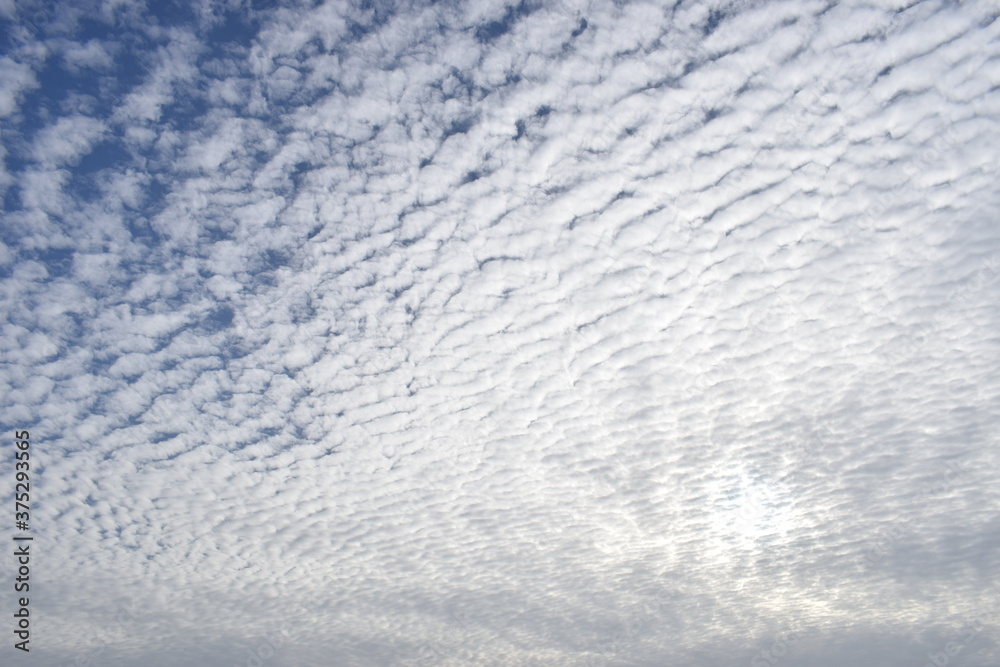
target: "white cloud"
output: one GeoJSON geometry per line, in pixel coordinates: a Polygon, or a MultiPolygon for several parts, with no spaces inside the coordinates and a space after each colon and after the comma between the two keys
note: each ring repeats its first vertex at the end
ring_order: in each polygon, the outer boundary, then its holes
{"type": "Polygon", "coordinates": [[[112,57],[102,43],[96,40],[91,40],[84,44],[72,44],[65,52],[63,56],[66,63],[71,69],[90,68],[98,70],[110,68],[113,63],[112,57]]]}
{"type": "Polygon", "coordinates": [[[8,117],[17,111],[21,97],[26,90],[30,90],[38,85],[37,78],[29,65],[17,62],[5,55],[0,61],[0,118],[8,117]]]}
{"type": "Polygon", "coordinates": [[[78,115],[61,118],[38,133],[33,142],[32,157],[45,168],[50,170],[73,164],[91,151],[94,145],[105,135],[106,125],[98,119],[78,115]]]}

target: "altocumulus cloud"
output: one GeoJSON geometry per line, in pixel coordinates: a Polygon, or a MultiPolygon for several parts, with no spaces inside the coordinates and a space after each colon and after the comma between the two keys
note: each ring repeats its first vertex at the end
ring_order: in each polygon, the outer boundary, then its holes
{"type": "MultiPolygon", "coordinates": [[[[152,3],[148,2],[0,2],[4,42],[0,56],[2,363],[3,433],[28,427],[36,444],[34,528],[43,571],[32,585],[33,665],[270,665],[865,665],[998,665],[1000,326],[1000,25],[993,0],[578,2],[152,3]]],[[[14,457],[5,435],[4,471],[14,457]]]]}

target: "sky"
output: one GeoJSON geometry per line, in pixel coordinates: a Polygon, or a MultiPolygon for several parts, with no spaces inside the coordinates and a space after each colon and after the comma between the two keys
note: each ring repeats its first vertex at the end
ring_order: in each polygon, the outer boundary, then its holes
{"type": "Polygon", "coordinates": [[[13,545],[14,430],[31,430],[32,650],[13,648],[13,548],[0,555],[3,665],[151,667],[503,666],[995,667],[1000,661],[1000,28],[998,0],[792,0],[341,2],[0,0],[0,471],[5,502],[0,540],[13,545]]]}

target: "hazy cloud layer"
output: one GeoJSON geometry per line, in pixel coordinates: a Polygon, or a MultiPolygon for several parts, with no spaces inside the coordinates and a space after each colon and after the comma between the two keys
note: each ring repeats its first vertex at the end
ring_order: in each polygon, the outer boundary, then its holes
{"type": "Polygon", "coordinates": [[[221,1],[170,9],[125,1],[0,5],[7,36],[0,59],[3,218],[1,242],[3,428],[30,428],[36,449],[34,527],[45,570],[32,585],[36,635],[30,664],[68,664],[80,656],[107,665],[246,665],[255,654],[267,665],[765,665],[918,667],[941,657],[967,667],[1000,662],[1000,537],[997,430],[1000,413],[1000,189],[1000,7],[994,1],[584,3],[290,3],[261,10],[221,1]]]}

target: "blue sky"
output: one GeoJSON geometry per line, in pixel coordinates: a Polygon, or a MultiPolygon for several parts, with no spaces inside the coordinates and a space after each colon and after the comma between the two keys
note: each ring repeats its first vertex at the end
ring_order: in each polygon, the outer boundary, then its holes
{"type": "MultiPolygon", "coordinates": [[[[4,664],[175,667],[339,665],[923,666],[1000,664],[1000,539],[997,428],[1000,405],[1000,178],[1000,7],[994,1],[759,1],[442,3],[0,2],[0,296],[3,300],[0,420],[6,433],[30,428],[35,449],[33,527],[38,557],[31,656],[0,646],[4,664]]],[[[0,556],[4,609],[13,605],[13,559],[0,556]]],[[[14,446],[4,438],[0,471],[10,480],[14,446]]]]}

